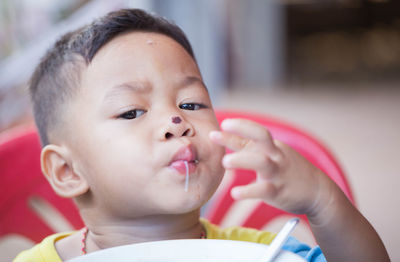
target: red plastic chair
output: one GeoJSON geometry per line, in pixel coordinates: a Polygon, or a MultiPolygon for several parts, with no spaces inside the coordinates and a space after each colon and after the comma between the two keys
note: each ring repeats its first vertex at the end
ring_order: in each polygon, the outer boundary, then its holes
{"type": "MultiPolygon", "coordinates": [[[[220,124],[224,119],[231,118],[245,118],[259,123],[268,128],[274,138],[283,142],[289,145],[296,150],[312,163],[323,171],[338,185],[350,200],[354,203],[352,192],[348,182],[342,170],[337,162],[330,152],[318,141],[307,133],[296,128],[291,125],[263,115],[235,112],[221,111],[217,111],[216,114],[220,124]]],[[[206,211],[205,217],[215,224],[220,224],[229,210],[235,202],[230,195],[230,191],[234,186],[248,184],[255,180],[255,172],[244,170],[236,170],[233,179],[221,187],[217,192],[206,211]]],[[[252,213],[248,214],[240,226],[250,227],[258,229],[262,229],[272,220],[283,215],[288,215],[288,213],[268,205],[260,201],[252,211],[252,213]]],[[[305,222],[306,216],[300,216],[305,222]]]]}
{"type": "MultiPolygon", "coordinates": [[[[9,234],[18,234],[26,237],[34,242],[39,242],[45,237],[55,232],[30,205],[32,199],[39,198],[46,202],[58,210],[75,229],[81,228],[83,223],[72,200],[62,198],[56,195],[41,172],[40,163],[40,145],[36,129],[31,127],[11,130],[0,135],[0,238],[9,234]]],[[[317,141],[305,133],[287,124],[261,115],[241,113],[218,111],[216,116],[220,122],[226,118],[245,118],[253,120],[267,126],[274,138],[278,139],[290,145],[332,178],[352,201],[354,202],[349,185],[341,169],[328,150],[317,141]]],[[[239,170],[231,183],[219,190],[207,212],[206,216],[211,222],[219,224],[234,202],[229,193],[233,186],[249,183],[255,179],[255,174],[249,171],[239,170]]],[[[264,204],[259,204],[247,218],[242,225],[261,229],[269,220],[287,213],[264,204]]]]}
{"type": "Polygon", "coordinates": [[[14,234],[21,235],[35,242],[39,242],[45,237],[51,234],[55,233],[53,229],[32,207],[32,199],[41,199],[59,211],[74,228],[79,228],[84,225],[72,200],[62,198],[56,195],[45,178],[41,171],[40,164],[40,153],[41,149],[37,132],[33,127],[14,129],[0,134],[0,237],[4,237],[10,234],[14,234]]]}

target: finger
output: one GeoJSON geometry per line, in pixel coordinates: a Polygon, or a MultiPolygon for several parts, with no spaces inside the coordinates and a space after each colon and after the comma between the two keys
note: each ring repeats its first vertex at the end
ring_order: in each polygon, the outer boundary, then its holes
{"type": "Polygon", "coordinates": [[[267,181],[263,181],[259,182],[256,182],[248,185],[235,187],[231,190],[231,195],[235,200],[239,200],[253,198],[261,199],[265,201],[267,201],[271,199],[277,195],[278,191],[276,187],[271,183],[267,181]]]}
{"type": "Polygon", "coordinates": [[[254,140],[256,143],[259,142],[263,143],[267,148],[267,149],[271,150],[276,149],[271,135],[269,131],[262,125],[252,121],[245,119],[225,119],[221,124],[221,130],[232,133],[248,139],[254,140]]]}
{"type": "Polygon", "coordinates": [[[218,144],[226,147],[234,151],[238,151],[241,150],[247,146],[251,141],[251,140],[244,138],[232,133],[216,131],[211,131],[209,135],[210,139],[214,142],[218,144]]]}
{"type": "Polygon", "coordinates": [[[224,156],[223,161],[223,166],[228,169],[248,169],[253,170],[257,172],[259,178],[267,179],[271,179],[275,177],[277,173],[278,168],[278,164],[274,162],[271,158],[262,154],[256,152],[241,151],[229,154],[224,156]]]}

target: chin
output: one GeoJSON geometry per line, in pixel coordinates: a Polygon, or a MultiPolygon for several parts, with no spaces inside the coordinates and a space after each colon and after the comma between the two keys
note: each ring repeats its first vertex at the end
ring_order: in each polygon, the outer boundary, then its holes
{"type": "MultiPolygon", "coordinates": [[[[181,214],[188,213],[201,208],[210,199],[217,189],[221,181],[223,176],[217,175],[224,172],[216,173],[206,172],[209,174],[207,179],[192,180],[193,183],[190,184],[187,192],[185,192],[184,187],[177,187],[171,190],[169,193],[161,196],[159,194],[157,203],[160,203],[159,207],[166,213],[173,214],[181,214]]],[[[219,166],[216,166],[217,171],[219,166]]]]}
{"type": "Polygon", "coordinates": [[[169,198],[167,205],[165,205],[163,209],[164,209],[165,213],[172,214],[183,214],[192,212],[196,210],[198,210],[208,201],[208,197],[207,196],[206,198],[204,194],[198,194],[196,191],[190,192],[190,189],[188,192],[184,192],[175,198],[173,199],[169,198]]]}

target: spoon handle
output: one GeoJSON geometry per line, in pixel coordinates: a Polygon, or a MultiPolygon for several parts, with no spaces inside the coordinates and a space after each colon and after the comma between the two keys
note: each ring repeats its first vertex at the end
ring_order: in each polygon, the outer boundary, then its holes
{"type": "Polygon", "coordinates": [[[278,254],[280,252],[281,248],[284,244],[288,238],[290,234],[298,223],[299,222],[299,218],[293,218],[286,222],[284,226],[276,236],[269,246],[266,253],[257,261],[260,262],[272,262],[278,254]]]}

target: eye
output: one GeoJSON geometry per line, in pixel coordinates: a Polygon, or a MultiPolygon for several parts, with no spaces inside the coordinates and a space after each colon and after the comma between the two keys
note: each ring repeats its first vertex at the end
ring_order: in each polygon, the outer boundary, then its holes
{"type": "Polygon", "coordinates": [[[186,104],[182,104],[179,106],[181,109],[188,110],[197,110],[205,108],[206,108],[208,107],[202,104],[196,103],[184,103],[186,104]]]}
{"type": "Polygon", "coordinates": [[[146,112],[145,110],[135,109],[133,110],[132,110],[125,112],[118,116],[118,118],[126,119],[130,120],[128,119],[134,119],[142,115],[146,112]]]}

